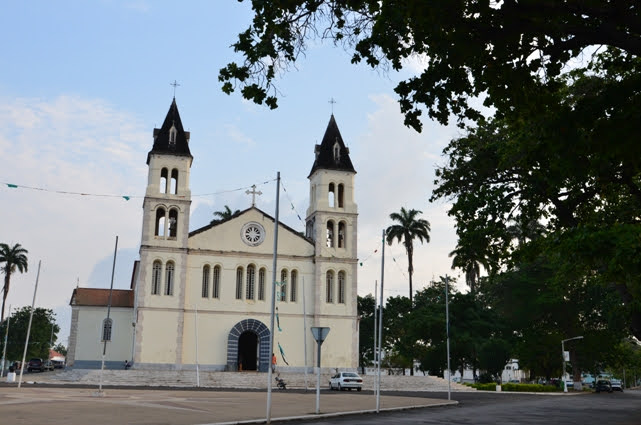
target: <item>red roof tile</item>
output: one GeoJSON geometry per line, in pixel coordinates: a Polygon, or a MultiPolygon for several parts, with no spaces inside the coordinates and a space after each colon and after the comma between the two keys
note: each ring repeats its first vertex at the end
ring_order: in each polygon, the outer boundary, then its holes
{"type": "MultiPolygon", "coordinates": [[[[70,305],[87,306],[107,306],[109,298],[110,289],[82,288],[75,288],[71,298],[70,305]]],[[[128,307],[133,308],[134,302],[134,290],[126,290],[114,289],[112,294],[111,307],[128,307]]]]}

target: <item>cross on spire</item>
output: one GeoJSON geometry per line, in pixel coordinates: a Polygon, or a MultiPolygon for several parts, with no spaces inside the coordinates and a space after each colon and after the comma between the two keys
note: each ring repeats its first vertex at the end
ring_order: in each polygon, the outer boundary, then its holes
{"type": "Polygon", "coordinates": [[[258,195],[262,195],[262,192],[260,191],[256,191],[256,186],[255,184],[251,186],[252,190],[246,190],[246,194],[251,194],[252,196],[252,207],[256,206],[255,205],[255,196],[258,195]]]}
{"type": "Polygon", "coordinates": [[[334,100],[333,96],[331,99],[327,102],[331,104],[331,108],[332,114],[333,116],[333,112],[334,104],[338,103],[334,100]]]}
{"type": "Polygon", "coordinates": [[[175,99],[176,88],[177,86],[181,86],[180,85],[175,79],[173,83],[170,83],[170,85],[174,87],[174,91],[173,96],[175,99]]]}

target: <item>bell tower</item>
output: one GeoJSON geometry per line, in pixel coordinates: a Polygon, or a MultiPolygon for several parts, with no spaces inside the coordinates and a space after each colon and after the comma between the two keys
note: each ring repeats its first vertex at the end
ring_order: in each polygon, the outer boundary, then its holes
{"type": "MultiPolygon", "coordinates": [[[[314,258],[314,326],[329,326],[346,335],[358,335],[357,320],[357,206],[354,200],[354,180],[356,172],[350,159],[349,150],[345,145],[335,120],[333,113],[320,145],[315,145],[315,159],[308,178],[310,182],[310,200],[306,221],[306,236],[314,240],[315,253],[314,258]]],[[[351,347],[346,352],[345,362],[349,364],[358,364],[358,338],[351,337],[351,347]]]]}
{"type": "Polygon", "coordinates": [[[189,147],[190,132],[184,131],[175,97],[161,127],[153,130],[153,146],[147,157],[148,179],[143,206],[143,221],[140,250],[140,260],[135,288],[135,344],[134,363],[141,365],[151,361],[179,365],[182,361],[182,331],[184,320],[185,291],[187,278],[187,260],[191,196],[190,185],[190,170],[193,159],[189,147]],[[157,327],[159,314],[165,312],[162,328],[151,340],[152,332],[141,333],[139,329],[157,327]]]}

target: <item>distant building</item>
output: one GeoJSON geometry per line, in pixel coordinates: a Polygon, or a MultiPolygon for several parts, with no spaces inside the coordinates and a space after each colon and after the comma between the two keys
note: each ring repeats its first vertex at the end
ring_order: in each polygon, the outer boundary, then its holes
{"type": "MultiPolygon", "coordinates": [[[[123,368],[125,360],[133,361],[133,368],[174,369],[194,369],[197,361],[202,370],[267,370],[272,359],[269,350],[275,218],[255,206],[255,187],[251,192],[252,206],[220,222],[189,232],[191,196],[190,172],[193,159],[189,147],[190,133],[185,131],[174,99],[161,128],[153,131],[153,146],[147,157],[148,178],[144,200],[140,260],[135,263],[130,290],[113,291],[110,320],[106,320],[109,289],[75,288],[71,300],[72,318],[67,365],[78,368],[100,368],[104,340],[108,340],[106,362],[109,368],[123,368]]],[[[322,364],[328,367],[356,368],[358,363],[357,294],[357,206],[354,200],[354,180],[356,172],[332,114],[321,144],[315,146],[315,157],[309,175],[310,197],[304,234],[281,223],[278,227],[278,256],[276,268],[276,299],[278,325],[274,335],[274,351],[278,358],[278,368],[301,369],[316,364],[315,342],[308,327],[325,326],[332,328],[322,351],[322,364]]],[[[220,158],[220,161],[236,160],[242,168],[242,158],[220,158]]],[[[202,164],[213,168],[217,164],[202,164]]]]}

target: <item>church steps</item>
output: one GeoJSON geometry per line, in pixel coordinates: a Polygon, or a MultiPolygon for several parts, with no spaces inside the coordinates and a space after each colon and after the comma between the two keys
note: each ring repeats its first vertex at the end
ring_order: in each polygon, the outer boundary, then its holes
{"type": "MultiPolygon", "coordinates": [[[[196,387],[196,371],[131,370],[104,370],[102,374],[102,384],[111,386],[185,387],[196,387]]],[[[252,372],[217,372],[203,371],[199,374],[201,388],[259,389],[267,389],[267,374],[252,372]]],[[[421,376],[381,375],[382,391],[448,391],[448,382],[444,379],[431,376],[421,376]]],[[[25,381],[72,384],[98,385],[100,381],[100,370],[74,369],[60,372],[33,374],[25,375],[25,381]]],[[[316,374],[292,373],[282,372],[280,376],[287,384],[288,388],[315,390],[316,380],[316,374]]],[[[372,375],[363,376],[363,390],[373,390],[376,377],[372,375]]],[[[451,391],[476,391],[471,388],[457,383],[451,382],[451,391]]],[[[321,378],[321,388],[326,389],[331,373],[322,373],[321,378]]]]}

